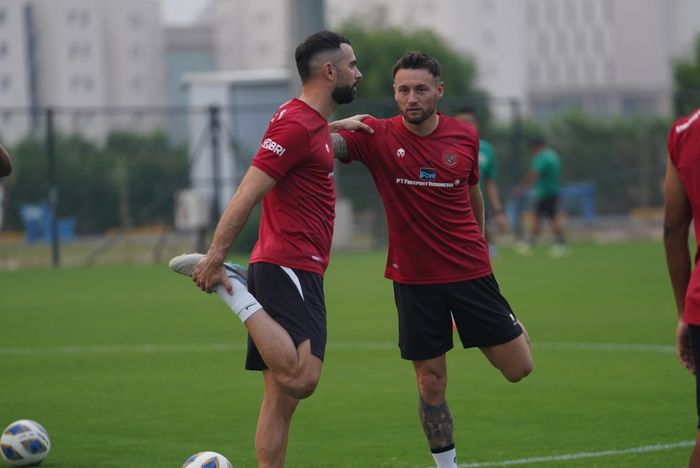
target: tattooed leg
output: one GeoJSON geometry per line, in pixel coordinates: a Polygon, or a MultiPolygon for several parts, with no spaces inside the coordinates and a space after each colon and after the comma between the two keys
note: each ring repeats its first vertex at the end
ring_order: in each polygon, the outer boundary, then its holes
{"type": "Polygon", "coordinates": [[[427,403],[420,396],[419,409],[419,416],[431,450],[443,450],[454,447],[453,430],[453,420],[447,401],[434,406],[427,403]]]}

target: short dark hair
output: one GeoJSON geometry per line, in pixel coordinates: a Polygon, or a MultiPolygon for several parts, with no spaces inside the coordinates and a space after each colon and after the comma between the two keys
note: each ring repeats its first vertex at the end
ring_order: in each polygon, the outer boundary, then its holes
{"type": "Polygon", "coordinates": [[[435,58],[431,57],[424,53],[420,52],[408,52],[395,63],[392,71],[394,78],[399,69],[424,69],[430,72],[435,78],[439,80],[441,76],[441,65],[435,58]]]}
{"type": "Polygon", "coordinates": [[[306,38],[302,43],[298,45],[295,51],[295,59],[298,72],[301,79],[302,83],[306,82],[311,76],[310,62],[316,55],[322,52],[335,50],[340,48],[343,43],[350,45],[350,40],[330,31],[324,30],[315,33],[306,38]]]}

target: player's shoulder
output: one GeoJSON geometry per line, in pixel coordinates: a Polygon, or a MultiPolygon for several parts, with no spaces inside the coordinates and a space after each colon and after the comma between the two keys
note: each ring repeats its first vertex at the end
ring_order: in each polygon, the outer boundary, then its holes
{"type": "Polygon", "coordinates": [[[288,127],[297,129],[304,128],[309,132],[313,132],[319,128],[327,126],[327,121],[314,109],[299,99],[293,99],[286,102],[280,106],[270,120],[270,128],[277,127],[281,128],[288,127]]]}
{"type": "Polygon", "coordinates": [[[441,113],[440,116],[440,120],[441,124],[446,131],[455,132],[465,137],[470,140],[479,140],[478,131],[475,125],[462,121],[441,113]]]}
{"type": "Polygon", "coordinates": [[[692,112],[691,114],[678,118],[672,127],[671,133],[676,135],[681,134],[688,131],[692,131],[696,133],[700,133],[700,108],[692,112]]]}

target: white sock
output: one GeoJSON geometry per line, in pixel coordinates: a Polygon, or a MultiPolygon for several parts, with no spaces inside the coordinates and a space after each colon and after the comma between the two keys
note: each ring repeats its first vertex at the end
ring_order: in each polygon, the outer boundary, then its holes
{"type": "Polygon", "coordinates": [[[443,452],[437,453],[431,453],[437,465],[437,468],[458,468],[456,456],[456,450],[454,447],[451,449],[443,452]]]}
{"type": "Polygon", "coordinates": [[[249,318],[262,307],[254,296],[247,291],[246,287],[237,280],[228,278],[233,287],[233,295],[229,294],[223,285],[216,286],[216,293],[233,311],[243,323],[249,318]]]}

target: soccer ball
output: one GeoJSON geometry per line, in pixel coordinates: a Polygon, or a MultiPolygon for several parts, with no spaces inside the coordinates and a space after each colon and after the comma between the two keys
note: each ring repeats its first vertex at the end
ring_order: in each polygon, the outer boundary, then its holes
{"type": "Polygon", "coordinates": [[[200,452],[193,455],[186,460],[182,466],[182,468],[233,468],[231,463],[222,455],[215,452],[208,451],[204,452],[200,452]]]}
{"type": "Polygon", "coordinates": [[[17,466],[38,465],[44,460],[50,451],[51,445],[48,433],[43,426],[36,422],[31,420],[19,420],[10,424],[5,430],[0,438],[0,452],[4,460],[11,466],[17,466]]]}

